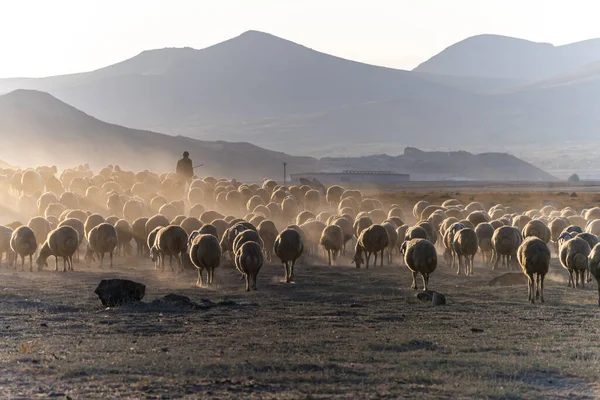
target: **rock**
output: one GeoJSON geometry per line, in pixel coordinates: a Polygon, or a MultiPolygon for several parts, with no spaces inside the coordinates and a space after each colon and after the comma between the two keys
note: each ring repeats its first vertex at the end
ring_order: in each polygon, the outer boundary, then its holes
{"type": "Polygon", "coordinates": [[[446,300],[444,295],[435,291],[427,290],[428,291],[424,291],[417,293],[416,297],[420,300],[427,303],[431,303],[433,305],[444,305],[446,304],[446,300]]]}
{"type": "Polygon", "coordinates": [[[107,280],[102,280],[94,292],[98,296],[105,307],[112,307],[119,306],[126,303],[133,302],[137,302],[141,301],[145,294],[145,285],[130,280],[120,279],[109,279],[107,280]]]}
{"type": "Polygon", "coordinates": [[[432,294],[428,291],[426,292],[425,291],[417,293],[416,298],[423,302],[430,303],[432,300],[432,294]]]}
{"type": "Polygon", "coordinates": [[[471,332],[476,333],[483,333],[484,331],[483,329],[479,328],[471,328],[471,332]]]}
{"type": "Polygon", "coordinates": [[[528,283],[528,279],[526,275],[522,273],[506,273],[499,276],[489,281],[488,286],[513,286],[524,285],[528,283]]]}
{"type": "Polygon", "coordinates": [[[444,295],[436,292],[434,292],[432,298],[432,304],[435,305],[444,305],[446,304],[446,300],[444,295]]]}
{"type": "Polygon", "coordinates": [[[570,197],[574,198],[578,197],[578,196],[576,192],[572,192],[572,193],[570,197]]]}
{"type": "Polygon", "coordinates": [[[216,304],[210,301],[202,300],[201,304],[192,301],[189,297],[177,294],[171,293],[159,299],[156,299],[151,302],[151,307],[166,308],[171,308],[191,310],[196,310],[207,309],[212,307],[216,304]]]}

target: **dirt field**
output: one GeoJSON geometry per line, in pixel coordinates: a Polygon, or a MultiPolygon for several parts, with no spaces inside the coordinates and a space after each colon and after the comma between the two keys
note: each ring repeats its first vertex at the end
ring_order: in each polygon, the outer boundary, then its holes
{"type": "Polygon", "coordinates": [[[149,263],[137,266],[135,260],[120,260],[114,270],[92,270],[80,264],[76,273],[41,272],[29,273],[0,268],[0,372],[0,398],[8,398],[258,398],[287,399],[330,398],[598,398],[600,394],[600,312],[595,282],[584,290],[567,289],[564,273],[555,261],[546,288],[546,304],[527,304],[525,286],[489,287],[486,282],[505,271],[493,272],[479,265],[473,277],[458,276],[447,267],[441,265],[431,278],[431,288],[446,294],[448,305],[435,307],[419,302],[410,288],[410,273],[400,265],[358,270],[343,259],[337,267],[300,265],[294,285],[281,283],[282,267],[275,265],[265,266],[259,277],[258,292],[246,293],[236,271],[225,265],[217,271],[215,290],[194,288],[195,274],[191,271],[174,279],[170,273],[154,273],[149,263]],[[197,301],[203,298],[257,302],[258,306],[222,306],[203,311],[189,311],[130,306],[119,309],[103,309],[93,291],[99,280],[109,277],[126,277],[147,284],[146,302],[172,292],[186,295],[197,301]]]}
{"type": "MultiPolygon", "coordinates": [[[[526,286],[490,287],[487,282],[507,270],[493,271],[477,262],[474,277],[458,276],[441,261],[430,282],[430,288],[446,295],[448,305],[435,307],[419,302],[410,288],[411,274],[396,258],[394,266],[356,270],[347,257],[331,268],[318,259],[297,267],[296,283],[282,284],[283,268],[278,265],[266,265],[259,275],[257,292],[246,293],[237,271],[224,264],[216,273],[216,285],[213,289],[195,288],[196,275],[192,270],[178,276],[153,271],[150,261],[118,258],[114,271],[76,264],[76,272],[19,272],[0,265],[0,398],[152,398],[288,399],[507,398],[600,398],[600,312],[596,282],[577,290],[567,288],[565,272],[554,258],[546,284],[546,304],[528,304],[526,286]],[[183,294],[196,301],[229,299],[258,305],[220,306],[201,311],[138,306],[104,309],[93,291],[101,279],[115,277],[134,279],[147,285],[145,303],[170,293],[183,294]]],[[[472,192],[452,189],[434,191],[425,189],[380,195],[387,204],[401,203],[409,214],[413,203],[423,198],[439,204],[451,196],[464,202],[481,201],[488,207],[499,202],[521,210],[540,207],[546,202],[579,209],[599,204],[600,195],[592,193],[566,194],[539,192],[516,193],[472,192]]]]}

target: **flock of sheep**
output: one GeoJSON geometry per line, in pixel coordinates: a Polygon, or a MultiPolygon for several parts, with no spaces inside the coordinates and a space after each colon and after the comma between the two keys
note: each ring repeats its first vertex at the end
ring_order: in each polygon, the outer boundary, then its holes
{"type": "Polygon", "coordinates": [[[4,255],[9,266],[15,264],[23,269],[27,260],[32,272],[36,255],[37,271],[49,266],[47,259],[54,256],[57,270],[59,257],[63,259],[63,271],[74,271],[73,259],[79,260],[81,248],[86,261],[104,263],[104,256],[108,254],[112,268],[114,255],[133,256],[133,242],[137,257],[151,257],[157,269],[164,270],[167,257],[171,269],[178,272],[188,267],[198,269],[198,286],[213,282],[215,269],[228,257],[246,280],[246,290],[256,290],[257,276],[264,263],[277,257],[285,268],[285,282],[292,282],[296,262],[309,256],[320,256],[320,246],[330,265],[352,245],[351,263],[358,267],[390,263],[398,253],[413,275],[412,288],[418,290],[417,275],[421,275],[425,291],[438,264],[438,253],[442,254],[447,266],[472,276],[475,254],[480,253],[484,264],[496,270],[501,262],[509,270],[518,264],[528,279],[528,300],[544,299],[544,277],[548,273],[552,254],[550,242],[562,265],[569,273],[569,286],[575,288],[600,277],[600,207],[578,212],[570,208],[559,210],[552,206],[518,213],[510,207],[499,204],[487,209],[478,201],[465,205],[453,198],[437,205],[422,201],[414,205],[411,217],[398,204],[384,205],[379,199],[366,197],[359,190],[347,190],[337,185],[327,188],[317,182],[306,181],[299,185],[284,186],[266,178],[261,184],[242,184],[236,181],[206,177],[188,182],[171,173],[135,172],[122,170],[117,166],[108,166],[95,174],[85,165],[59,172],[55,166],[24,170],[0,169],[0,201],[4,207],[15,211],[23,218],[0,227],[0,263],[4,255]]]}

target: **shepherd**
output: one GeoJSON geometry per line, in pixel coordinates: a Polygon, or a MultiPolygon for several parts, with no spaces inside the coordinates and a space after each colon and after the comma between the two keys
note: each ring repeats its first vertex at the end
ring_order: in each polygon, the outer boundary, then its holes
{"type": "Polygon", "coordinates": [[[185,151],[183,154],[183,158],[177,162],[176,171],[177,174],[186,180],[189,180],[193,178],[194,174],[192,161],[189,157],[189,152],[185,151]]]}

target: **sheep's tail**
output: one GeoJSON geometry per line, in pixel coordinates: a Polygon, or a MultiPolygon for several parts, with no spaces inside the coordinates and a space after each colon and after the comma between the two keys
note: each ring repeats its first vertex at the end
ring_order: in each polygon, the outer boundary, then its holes
{"type": "Polygon", "coordinates": [[[582,254],[581,253],[577,253],[573,258],[574,264],[575,269],[582,270],[587,269],[588,265],[588,258],[582,254]]]}

